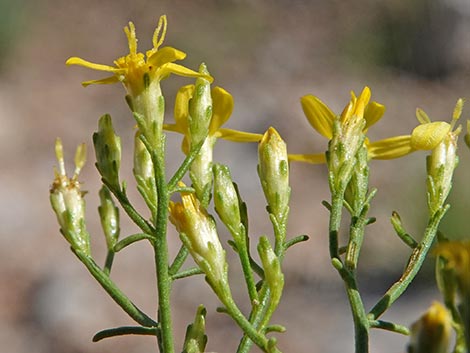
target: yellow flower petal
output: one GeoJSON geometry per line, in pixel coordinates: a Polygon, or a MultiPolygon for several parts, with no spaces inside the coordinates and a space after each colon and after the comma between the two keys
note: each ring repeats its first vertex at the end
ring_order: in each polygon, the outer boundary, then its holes
{"type": "Polygon", "coordinates": [[[96,70],[103,71],[112,72],[118,74],[127,72],[126,71],[126,69],[113,67],[108,65],[98,64],[87,61],[78,57],[71,57],[66,61],[66,65],[77,65],[96,70]]]}
{"type": "Polygon", "coordinates": [[[366,86],[361,93],[357,101],[354,105],[354,109],[353,114],[358,117],[363,117],[365,109],[369,102],[371,97],[371,93],[370,88],[366,86]]]}
{"type": "Polygon", "coordinates": [[[376,102],[370,102],[366,107],[364,113],[364,118],[366,121],[365,129],[367,129],[371,126],[375,124],[383,115],[385,111],[385,106],[376,102]]]}
{"type": "Polygon", "coordinates": [[[183,60],[186,56],[186,53],[172,47],[167,46],[153,52],[149,56],[149,52],[146,54],[148,55],[147,62],[151,65],[157,67],[157,68],[165,64],[179,60],[183,60]]]}
{"type": "Polygon", "coordinates": [[[212,136],[235,142],[258,142],[262,139],[263,135],[261,134],[244,132],[230,129],[222,128],[221,128],[217,130],[217,132],[212,136]]]}
{"type": "Polygon", "coordinates": [[[288,157],[289,161],[293,161],[304,162],[314,164],[325,164],[326,162],[326,157],[324,153],[320,154],[289,154],[288,157]]]}
{"type": "Polygon", "coordinates": [[[187,68],[181,65],[176,64],[172,63],[167,63],[158,69],[158,74],[159,80],[162,80],[166,78],[171,74],[176,74],[181,76],[190,77],[203,77],[209,81],[209,82],[213,82],[213,78],[211,76],[205,75],[200,74],[200,73],[187,68]]]}
{"type": "Polygon", "coordinates": [[[412,132],[411,139],[410,143],[412,148],[418,150],[431,150],[435,148],[444,138],[451,129],[451,125],[446,122],[439,121],[418,125],[412,132]]]}
{"type": "Polygon", "coordinates": [[[234,105],[234,101],[232,95],[222,88],[220,87],[216,87],[212,89],[211,94],[213,103],[212,114],[212,119],[210,123],[209,130],[209,135],[212,135],[228,120],[232,113],[234,105]]]}
{"type": "Polygon", "coordinates": [[[175,122],[179,129],[179,133],[187,134],[189,130],[188,123],[188,117],[189,113],[188,108],[189,101],[192,97],[194,93],[194,85],[187,85],[180,88],[177,94],[175,101],[174,112],[174,116],[175,122]]]}
{"type": "Polygon", "coordinates": [[[390,159],[399,158],[408,154],[414,151],[410,144],[411,136],[409,135],[404,135],[402,136],[397,136],[377,141],[367,144],[368,155],[369,159],[376,159],[383,160],[390,159]]]}
{"type": "Polygon", "coordinates": [[[333,123],[335,118],[335,114],[318,98],[312,95],[307,95],[301,98],[301,104],[305,115],[313,128],[323,136],[328,139],[332,139],[333,123]]]}
{"type": "Polygon", "coordinates": [[[82,84],[85,88],[86,87],[93,84],[111,84],[119,82],[119,78],[116,76],[112,76],[102,79],[94,80],[90,80],[82,82],[82,84]]]}

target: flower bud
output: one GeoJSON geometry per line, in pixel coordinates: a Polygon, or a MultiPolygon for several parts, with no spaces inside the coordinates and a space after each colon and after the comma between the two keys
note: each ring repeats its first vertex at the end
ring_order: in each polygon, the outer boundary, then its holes
{"type": "Polygon", "coordinates": [[[183,353],[201,353],[205,351],[205,347],[207,343],[207,336],[205,333],[205,322],[206,310],[203,305],[200,305],[197,310],[196,316],[194,322],[187,327],[184,346],[183,353]]]}
{"type": "Polygon", "coordinates": [[[197,198],[201,201],[202,205],[206,207],[210,202],[213,179],[212,167],[213,163],[213,148],[217,138],[209,136],[206,139],[190,167],[190,171],[189,175],[196,193],[197,198]]]}
{"type": "Polygon", "coordinates": [[[288,160],[286,144],[275,129],[270,127],[264,135],[259,145],[258,152],[259,158],[258,173],[268,205],[269,212],[273,214],[279,221],[285,221],[287,216],[289,199],[290,195],[289,179],[288,160]]]}
{"type": "Polygon", "coordinates": [[[98,207],[101,223],[104,233],[106,239],[107,247],[111,251],[118,240],[120,231],[119,220],[119,211],[115,204],[107,187],[103,186],[99,192],[100,202],[100,206],[98,207]]]}
{"type": "Polygon", "coordinates": [[[275,254],[266,236],[262,236],[259,241],[257,249],[261,259],[265,275],[265,279],[269,287],[271,294],[271,301],[273,306],[277,306],[280,300],[282,293],[284,285],[284,277],[281,270],[280,262],[278,258],[275,254]]]}
{"type": "Polygon", "coordinates": [[[57,217],[62,233],[73,249],[81,251],[88,255],[90,254],[90,242],[89,235],[85,226],[85,208],[84,193],[80,189],[80,184],[78,180],[79,173],[85,162],[86,156],[85,144],[78,146],[75,157],[75,163],[76,167],[73,177],[69,178],[66,174],[61,140],[57,138],[55,147],[56,155],[59,165],[59,170],[55,169],[55,177],[50,192],[50,199],[52,207],[57,217]]]}
{"type": "MultiPolygon", "coordinates": [[[[191,145],[194,146],[200,143],[207,137],[212,116],[212,103],[210,83],[204,76],[200,76],[196,81],[193,95],[189,102],[189,114],[188,121],[191,140],[191,145]]],[[[204,63],[200,65],[199,71],[201,75],[209,76],[206,65],[204,63]]]]}
{"type": "Polygon", "coordinates": [[[238,194],[232,181],[229,168],[226,165],[216,164],[213,166],[214,178],[214,197],[215,209],[217,213],[222,221],[233,234],[238,234],[239,232],[241,221],[238,194]]]}
{"type": "Polygon", "coordinates": [[[120,137],[116,135],[112,123],[111,115],[105,114],[99,120],[99,125],[98,132],[93,133],[93,140],[95,149],[96,159],[97,160],[96,165],[98,170],[104,179],[113,187],[117,189],[120,189],[119,180],[119,171],[121,159],[121,142],[120,137]]]}
{"type": "Polygon", "coordinates": [[[431,215],[434,215],[437,211],[443,207],[452,187],[452,180],[454,171],[458,164],[457,147],[458,133],[459,135],[460,129],[453,132],[449,132],[443,140],[432,150],[431,154],[428,158],[428,176],[429,180],[428,187],[428,205],[431,215]]]}
{"type": "Polygon", "coordinates": [[[219,240],[214,220],[207,213],[202,207],[198,199],[191,193],[182,193],[182,203],[170,202],[170,221],[174,224],[187,248],[196,262],[205,273],[209,283],[217,294],[228,287],[227,270],[228,265],[226,264],[225,252],[219,240]]]}
{"type": "Polygon", "coordinates": [[[408,348],[408,353],[448,353],[452,326],[452,319],[450,314],[444,306],[437,302],[434,302],[427,312],[416,322],[412,325],[411,330],[410,344],[408,348]]]}
{"type": "Polygon", "coordinates": [[[137,184],[137,188],[148,206],[154,214],[156,211],[158,200],[155,181],[154,166],[149,152],[140,138],[141,132],[137,130],[134,141],[134,166],[133,171],[137,184]]]}

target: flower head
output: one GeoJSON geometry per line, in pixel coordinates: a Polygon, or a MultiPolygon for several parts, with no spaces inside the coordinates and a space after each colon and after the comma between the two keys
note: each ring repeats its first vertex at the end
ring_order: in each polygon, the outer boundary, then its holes
{"type": "MultiPolygon", "coordinates": [[[[236,142],[259,142],[263,135],[222,128],[222,126],[230,117],[233,111],[234,103],[232,95],[224,89],[220,87],[215,87],[211,90],[212,104],[212,117],[209,125],[208,138],[215,142],[217,138],[220,138],[236,142]]],[[[164,129],[170,131],[178,132],[184,135],[182,149],[185,154],[189,153],[191,146],[191,135],[189,127],[189,102],[194,97],[195,85],[187,85],[180,88],[177,94],[175,102],[174,114],[175,124],[164,124],[164,129]]]]}
{"type": "Polygon", "coordinates": [[[413,149],[432,150],[431,154],[428,159],[428,207],[432,215],[444,206],[445,201],[451,189],[453,173],[458,164],[457,149],[457,144],[458,136],[462,130],[462,126],[455,127],[463,108],[463,100],[459,99],[456,104],[450,124],[442,121],[432,122],[424,111],[417,109],[417,117],[421,124],[412,131],[410,143],[413,149]]]}
{"type": "MultiPolygon", "coordinates": [[[[137,95],[143,89],[148,85],[148,82],[153,80],[160,81],[166,78],[172,73],[183,76],[192,77],[199,77],[200,74],[183,66],[174,63],[174,62],[185,58],[186,54],[179,50],[169,46],[161,47],[165,39],[167,28],[167,20],[165,15],[160,17],[152,39],[153,47],[144,54],[137,51],[137,38],[134,24],[131,21],[124,29],[128,42],[129,50],[129,54],[116,59],[113,66],[93,63],[77,57],[71,57],[66,62],[67,65],[77,65],[100,71],[112,73],[112,76],[102,79],[86,81],[82,83],[85,87],[92,84],[108,84],[122,82],[131,96],[137,95]]],[[[206,79],[212,80],[210,76],[206,79]]]]}
{"type": "MultiPolygon", "coordinates": [[[[307,95],[301,98],[301,102],[303,110],[309,122],[314,129],[329,140],[333,139],[335,124],[335,120],[339,119],[339,125],[342,129],[342,139],[357,147],[362,134],[366,133],[369,127],[376,123],[383,115],[385,111],[385,107],[381,104],[370,100],[371,93],[369,88],[366,86],[358,98],[352,91],[350,101],[345,107],[342,113],[338,116],[331,111],[331,109],[318,98],[312,95],[307,95]]],[[[398,158],[412,152],[410,145],[410,135],[392,137],[374,142],[370,142],[366,137],[364,142],[367,148],[369,159],[389,159],[398,158]]],[[[325,153],[319,154],[305,154],[289,155],[289,160],[294,161],[298,161],[317,164],[326,162],[325,153]]]]}
{"type": "Polygon", "coordinates": [[[89,235],[85,227],[85,208],[84,193],[80,189],[80,184],[78,180],[78,176],[85,163],[86,157],[86,149],[84,144],[78,146],[75,157],[75,170],[71,179],[66,175],[62,143],[60,139],[57,138],[55,148],[56,155],[59,165],[59,169],[54,171],[55,177],[50,192],[50,199],[52,207],[57,217],[62,233],[73,249],[82,251],[86,254],[90,254],[90,242],[89,235]]]}
{"type": "Polygon", "coordinates": [[[444,306],[438,302],[434,302],[425,314],[417,321],[413,325],[411,329],[411,337],[410,341],[409,352],[416,353],[448,353],[452,326],[452,318],[450,314],[444,306]]]}

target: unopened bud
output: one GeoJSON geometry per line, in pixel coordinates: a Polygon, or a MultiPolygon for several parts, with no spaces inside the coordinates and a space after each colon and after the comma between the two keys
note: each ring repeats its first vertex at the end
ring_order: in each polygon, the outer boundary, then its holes
{"type": "Polygon", "coordinates": [[[96,165],[98,170],[102,176],[111,186],[117,189],[120,189],[119,180],[119,171],[121,159],[121,144],[120,137],[116,135],[112,123],[111,115],[105,114],[99,120],[99,125],[98,132],[93,133],[93,140],[95,149],[96,159],[97,160],[96,165]]]}
{"type": "Polygon", "coordinates": [[[205,347],[207,343],[207,336],[205,333],[205,322],[206,310],[203,305],[199,305],[194,321],[194,322],[187,327],[184,346],[183,353],[201,353],[205,352],[205,347]]]}
{"type": "MultiPolygon", "coordinates": [[[[212,103],[210,83],[205,77],[198,77],[195,84],[193,95],[189,102],[189,119],[188,124],[191,137],[191,145],[194,146],[199,144],[207,137],[212,116],[212,103]]],[[[209,76],[209,73],[205,64],[200,64],[199,73],[209,76]]]]}
{"type": "Polygon", "coordinates": [[[107,187],[103,186],[99,192],[100,200],[100,206],[98,207],[101,223],[105,236],[108,249],[112,250],[118,239],[120,231],[119,218],[119,211],[115,204],[107,187]]]}
{"type": "Polygon", "coordinates": [[[214,178],[214,197],[215,209],[221,220],[233,234],[238,234],[240,229],[241,221],[239,203],[238,195],[235,187],[232,181],[229,168],[226,165],[216,164],[213,166],[214,178]]]}
{"type": "Polygon", "coordinates": [[[274,128],[270,127],[264,135],[259,145],[258,151],[259,159],[258,172],[264,193],[268,204],[269,212],[273,214],[279,221],[284,221],[287,216],[289,199],[290,195],[288,158],[286,145],[278,133],[274,128]]]}
{"type": "Polygon", "coordinates": [[[431,306],[427,312],[416,322],[412,326],[410,343],[408,347],[408,353],[448,353],[452,326],[452,319],[450,314],[442,304],[435,302],[431,306]]]}

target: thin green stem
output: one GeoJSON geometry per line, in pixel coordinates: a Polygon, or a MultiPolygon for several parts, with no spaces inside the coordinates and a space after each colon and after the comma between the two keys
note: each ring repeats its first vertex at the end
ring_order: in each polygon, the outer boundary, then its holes
{"type": "Polygon", "coordinates": [[[138,233],[129,236],[121,240],[117,243],[115,245],[113,250],[116,252],[120,251],[126,247],[136,242],[143,240],[148,240],[153,241],[154,239],[151,235],[143,233],[138,233]]]}
{"type": "MultiPolygon", "coordinates": [[[[158,196],[157,217],[155,221],[155,240],[153,241],[155,257],[158,298],[158,312],[161,334],[161,346],[164,353],[174,353],[174,341],[172,329],[171,306],[170,301],[171,285],[172,281],[169,272],[169,265],[167,235],[167,221],[168,215],[169,195],[167,186],[164,159],[164,147],[165,143],[163,139],[161,145],[163,150],[159,151],[155,151],[147,147],[152,157],[152,161],[154,166],[157,194],[158,196]]],[[[142,139],[145,144],[145,139],[142,139]]]]}
{"type": "Polygon", "coordinates": [[[120,204],[128,215],[141,230],[145,233],[150,234],[154,234],[154,230],[152,226],[138,213],[130,202],[126,195],[125,191],[119,190],[116,189],[103,178],[102,181],[108,188],[113,194],[119,202],[120,204]]]}
{"type": "Polygon", "coordinates": [[[376,320],[401,296],[415,277],[422,265],[436,235],[439,223],[449,207],[447,206],[435,213],[435,215],[430,220],[421,241],[413,250],[408,261],[408,263],[400,279],[391,286],[383,296],[371,310],[368,315],[369,320],[376,320]]]}
{"type": "Polygon", "coordinates": [[[172,177],[168,183],[167,189],[168,189],[170,194],[174,192],[174,190],[178,183],[184,176],[189,169],[192,163],[197,156],[204,143],[204,140],[193,148],[192,147],[190,153],[187,155],[185,159],[181,165],[172,177]]]}
{"type": "MultiPolygon", "coordinates": [[[[259,329],[259,325],[261,322],[265,313],[267,306],[269,302],[270,292],[268,286],[264,282],[259,292],[259,304],[253,307],[249,317],[249,321],[252,326],[259,329]]],[[[249,336],[245,333],[241,340],[237,349],[237,353],[248,353],[253,343],[249,336]]]]}
{"type": "Polygon", "coordinates": [[[242,267],[242,269],[247,287],[251,305],[256,305],[258,302],[258,294],[255,283],[250,261],[250,256],[248,251],[247,238],[245,227],[239,227],[244,233],[240,234],[240,233],[233,232],[232,235],[235,240],[236,248],[242,267]]]}
{"type": "Polygon", "coordinates": [[[158,324],[148,316],[135,306],[135,305],[116,285],[94,261],[93,259],[80,251],[71,249],[75,254],[87,268],[91,274],[118,305],[133,319],[142,326],[149,327],[156,327],[158,324]]]}
{"type": "MultiPolygon", "coordinates": [[[[228,295],[222,295],[218,298],[222,300],[227,312],[234,320],[243,331],[248,338],[252,341],[265,352],[274,353],[280,353],[280,351],[276,348],[268,350],[268,340],[263,333],[261,333],[259,329],[243,315],[233,300],[230,294],[228,295]]],[[[236,352],[241,352],[239,346],[239,350],[236,352]]]]}
{"type": "Polygon", "coordinates": [[[109,276],[110,274],[114,258],[114,256],[115,252],[112,250],[108,250],[106,258],[105,263],[103,270],[104,273],[109,276]]]}
{"type": "Polygon", "coordinates": [[[171,274],[171,279],[174,280],[175,280],[192,276],[202,274],[204,274],[203,270],[202,270],[198,267],[191,267],[191,268],[178,272],[172,275],[171,274]]]}

